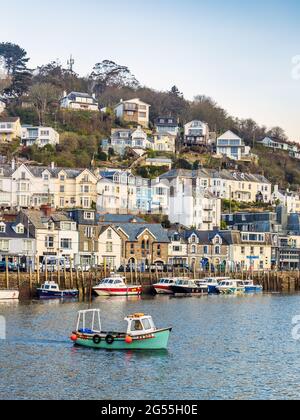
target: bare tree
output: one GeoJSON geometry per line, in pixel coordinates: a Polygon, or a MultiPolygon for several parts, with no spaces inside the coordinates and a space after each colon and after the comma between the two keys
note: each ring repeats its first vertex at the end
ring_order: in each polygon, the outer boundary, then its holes
{"type": "Polygon", "coordinates": [[[50,84],[44,83],[38,84],[32,86],[29,93],[29,100],[33,103],[38,115],[40,125],[44,124],[46,114],[49,110],[51,106],[57,105],[61,95],[60,89],[50,84]]]}

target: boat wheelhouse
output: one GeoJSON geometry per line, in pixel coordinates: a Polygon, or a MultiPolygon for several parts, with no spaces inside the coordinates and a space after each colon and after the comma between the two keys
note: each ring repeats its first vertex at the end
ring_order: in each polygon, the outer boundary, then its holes
{"type": "Polygon", "coordinates": [[[127,328],[125,332],[106,332],[102,329],[101,320],[101,314],[99,309],[92,309],[78,312],[76,329],[71,338],[75,345],[80,346],[97,349],[112,350],[160,350],[167,349],[169,339],[172,328],[157,329],[151,316],[137,313],[124,318],[127,323],[127,328]]]}
{"type": "Polygon", "coordinates": [[[204,286],[207,285],[209,294],[217,294],[219,293],[217,288],[222,281],[231,280],[229,277],[208,277],[195,282],[197,282],[199,284],[204,286]]]}
{"type": "Polygon", "coordinates": [[[71,289],[61,290],[58,284],[54,282],[50,281],[46,281],[41,287],[37,289],[37,294],[40,299],[60,299],[77,298],[79,295],[79,291],[76,289],[71,289]]]}
{"type": "Polygon", "coordinates": [[[142,294],[142,285],[127,285],[124,277],[115,276],[117,277],[112,277],[103,279],[97,286],[93,287],[94,292],[99,296],[138,296],[142,294]]]}
{"type": "Polygon", "coordinates": [[[226,279],[228,280],[225,280],[221,281],[217,287],[218,292],[222,294],[241,294],[245,292],[245,288],[242,281],[240,280],[226,279]]]}

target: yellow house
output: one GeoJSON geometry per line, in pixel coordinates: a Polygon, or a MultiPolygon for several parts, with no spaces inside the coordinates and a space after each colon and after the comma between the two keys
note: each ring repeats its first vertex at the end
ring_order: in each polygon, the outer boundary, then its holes
{"type": "Polygon", "coordinates": [[[19,117],[0,117],[0,143],[9,142],[10,142],[15,139],[20,138],[21,138],[22,133],[22,129],[19,117]]]}
{"type": "Polygon", "coordinates": [[[97,199],[97,177],[92,172],[87,169],[83,170],[77,169],[67,169],[57,168],[56,177],[54,183],[54,188],[55,192],[54,197],[54,204],[56,208],[83,208],[90,209],[93,205],[96,205],[97,199]]]}
{"type": "Polygon", "coordinates": [[[152,145],[153,150],[166,152],[175,153],[176,149],[176,135],[174,135],[170,133],[155,133],[153,136],[153,147],[152,145]]]}

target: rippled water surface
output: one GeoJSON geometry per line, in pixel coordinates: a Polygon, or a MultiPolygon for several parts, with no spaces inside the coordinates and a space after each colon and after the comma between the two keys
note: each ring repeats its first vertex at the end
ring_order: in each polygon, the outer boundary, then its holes
{"type": "Polygon", "coordinates": [[[137,311],[152,314],[158,327],[174,326],[168,352],[106,352],[73,347],[68,338],[74,326],[77,310],[88,308],[85,303],[33,302],[14,304],[0,304],[0,315],[6,317],[7,329],[7,340],[0,340],[0,399],[202,399],[288,399],[300,397],[300,342],[292,339],[292,318],[300,313],[300,295],[263,295],[244,297],[213,297],[178,299],[160,297],[148,299],[99,298],[93,301],[93,307],[102,309],[103,328],[108,329],[124,329],[124,316],[137,311]]]}

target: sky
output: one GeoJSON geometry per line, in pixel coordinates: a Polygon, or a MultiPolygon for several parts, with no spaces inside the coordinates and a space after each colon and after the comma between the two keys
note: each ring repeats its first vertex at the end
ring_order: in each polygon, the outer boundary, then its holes
{"type": "Polygon", "coordinates": [[[107,58],[129,67],[141,83],[158,90],[169,90],[175,83],[189,100],[199,94],[210,96],[231,115],[241,118],[253,118],[260,124],[268,127],[283,126],[291,140],[300,142],[300,0],[294,0],[150,0],[111,1],[107,0],[12,0],[1,3],[0,32],[0,41],[14,42],[25,48],[28,53],[31,68],[57,59],[64,65],[71,53],[75,59],[75,71],[83,76],[89,74],[95,64],[107,58]]]}

